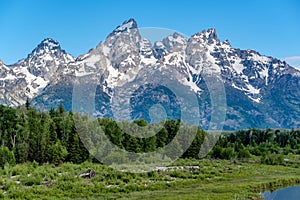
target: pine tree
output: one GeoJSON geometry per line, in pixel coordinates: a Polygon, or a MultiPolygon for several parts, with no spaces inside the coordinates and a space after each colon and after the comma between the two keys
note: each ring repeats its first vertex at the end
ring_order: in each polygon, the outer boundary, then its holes
{"type": "Polygon", "coordinates": [[[81,139],[76,130],[73,114],[71,112],[70,117],[70,128],[68,138],[67,150],[68,152],[67,161],[69,161],[75,163],[81,163],[85,161],[89,158],[89,152],[84,145],[81,140],[81,139]]]}
{"type": "Polygon", "coordinates": [[[25,106],[28,111],[30,108],[30,103],[28,97],[26,100],[25,106]]]}
{"type": "Polygon", "coordinates": [[[152,152],[156,150],[156,138],[155,136],[151,136],[153,137],[144,138],[144,152],[152,152]]]}
{"type": "Polygon", "coordinates": [[[16,163],[22,163],[27,161],[28,159],[28,152],[29,148],[28,144],[29,138],[29,131],[28,120],[26,120],[23,108],[22,108],[18,110],[18,122],[16,126],[16,134],[17,132],[16,140],[16,144],[14,149],[13,149],[16,161],[16,163]]]}
{"type": "Polygon", "coordinates": [[[66,112],[62,104],[63,103],[60,103],[59,108],[59,113],[62,114],[66,112]]]}
{"type": "Polygon", "coordinates": [[[123,147],[122,144],[123,138],[123,134],[121,129],[120,129],[115,121],[110,121],[105,127],[105,133],[113,144],[114,144],[121,148],[123,147]]]}
{"type": "Polygon", "coordinates": [[[68,153],[65,147],[61,144],[60,140],[57,140],[56,143],[49,146],[48,159],[48,160],[50,163],[58,165],[62,163],[65,159],[68,153]]]}
{"type": "Polygon", "coordinates": [[[203,143],[204,139],[204,131],[203,131],[198,128],[197,133],[193,141],[189,147],[183,155],[183,157],[188,158],[199,158],[199,155],[198,155],[200,151],[200,149],[203,143]]]}
{"type": "Polygon", "coordinates": [[[56,123],[52,121],[50,122],[49,133],[49,139],[48,143],[51,144],[51,145],[56,143],[58,139],[57,136],[56,127],[56,123]]]}
{"type": "Polygon", "coordinates": [[[163,127],[156,135],[156,147],[159,148],[164,147],[166,145],[168,137],[168,133],[167,130],[163,127]]]}

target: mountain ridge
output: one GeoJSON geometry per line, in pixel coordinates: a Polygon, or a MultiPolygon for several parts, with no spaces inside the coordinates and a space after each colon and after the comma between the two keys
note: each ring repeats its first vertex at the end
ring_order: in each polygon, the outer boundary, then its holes
{"type": "MultiPolygon", "coordinates": [[[[228,40],[220,41],[214,28],[194,34],[190,38],[186,38],[176,32],[153,44],[147,39],[141,36],[134,19],[129,19],[118,26],[108,35],[104,42],[101,42],[87,53],[74,58],[61,48],[58,42],[50,38],[44,39],[27,57],[10,66],[0,63],[1,70],[0,79],[0,88],[2,92],[0,99],[1,104],[16,106],[24,104],[27,98],[31,99],[34,105],[44,104],[46,108],[62,103],[68,109],[72,109],[72,89],[74,85],[74,77],[83,77],[90,74],[101,74],[97,83],[97,97],[101,98],[95,103],[101,117],[112,117],[110,105],[113,95],[111,91],[137,78],[142,72],[151,74],[153,70],[173,70],[174,74],[179,73],[180,75],[172,77],[196,93],[202,93],[208,95],[203,79],[203,74],[220,74],[226,90],[227,106],[227,113],[224,125],[225,129],[231,129],[255,127],[276,127],[295,128],[300,127],[299,110],[300,95],[296,88],[300,85],[300,72],[286,63],[270,56],[264,56],[253,50],[242,50],[231,46],[228,40]],[[267,109],[271,105],[275,110],[267,109]],[[282,101],[277,103],[278,97],[282,101]],[[264,122],[258,122],[257,118],[264,122]],[[273,114],[279,116],[268,116],[273,114]]],[[[201,127],[208,127],[209,120],[205,119],[201,127]]],[[[205,118],[210,118],[207,112],[205,118]]]]}

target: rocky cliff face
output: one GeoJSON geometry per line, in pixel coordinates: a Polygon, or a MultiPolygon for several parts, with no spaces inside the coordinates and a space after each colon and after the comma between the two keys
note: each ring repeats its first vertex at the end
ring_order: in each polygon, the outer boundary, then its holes
{"type": "MultiPolygon", "coordinates": [[[[46,39],[37,46],[28,57],[11,66],[7,66],[0,61],[0,88],[1,92],[0,103],[7,105],[16,106],[24,104],[27,98],[31,99],[34,105],[42,104],[46,108],[54,107],[61,103],[68,109],[72,109],[72,98],[74,86],[80,77],[84,78],[96,74],[95,105],[98,117],[115,117],[112,106],[115,88],[127,87],[129,83],[141,84],[136,90],[142,90],[145,85],[151,86],[156,92],[141,96],[137,95],[131,100],[131,118],[145,118],[149,120],[148,110],[150,105],[157,103],[169,104],[176,110],[180,102],[162,100],[165,96],[153,84],[159,75],[169,73],[169,78],[183,85],[185,89],[194,92],[197,96],[201,115],[200,124],[203,128],[208,128],[211,117],[210,105],[211,105],[210,93],[205,76],[218,77],[224,86],[226,94],[226,118],[223,125],[225,129],[237,129],[254,127],[259,128],[277,127],[288,128],[300,128],[300,72],[284,62],[269,56],[264,56],[253,50],[242,50],[232,47],[228,41],[219,41],[215,29],[205,30],[187,38],[177,33],[173,33],[162,40],[151,43],[148,39],[141,36],[135,20],[131,19],[126,21],[109,34],[105,41],[87,53],[75,59],[61,48],[58,42],[51,39],[46,39]]],[[[176,111],[168,114],[169,118],[178,117],[180,113],[176,111]]],[[[149,87],[144,89],[144,93],[149,91],[149,87]]],[[[122,119],[121,113],[117,119],[122,119]]]]}

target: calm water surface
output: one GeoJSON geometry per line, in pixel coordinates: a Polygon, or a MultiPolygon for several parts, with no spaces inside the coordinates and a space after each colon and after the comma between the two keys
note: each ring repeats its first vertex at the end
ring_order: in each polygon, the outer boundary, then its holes
{"type": "Polygon", "coordinates": [[[300,185],[296,185],[298,186],[295,186],[279,189],[272,192],[268,191],[267,191],[263,193],[265,200],[300,200],[300,185]]]}

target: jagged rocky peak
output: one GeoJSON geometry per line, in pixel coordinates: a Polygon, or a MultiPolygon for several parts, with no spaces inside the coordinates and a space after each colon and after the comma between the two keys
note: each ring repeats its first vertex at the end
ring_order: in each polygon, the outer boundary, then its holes
{"type": "MultiPolygon", "coordinates": [[[[7,105],[18,106],[25,103],[26,98],[33,98],[34,106],[42,103],[48,108],[55,106],[61,101],[68,110],[72,108],[73,75],[82,76],[99,73],[97,92],[97,99],[100,116],[112,117],[110,110],[114,88],[127,87],[127,83],[137,80],[144,84],[152,83],[148,80],[154,78],[157,73],[161,74],[169,71],[173,73],[171,78],[188,87],[196,92],[201,91],[201,105],[204,111],[201,127],[209,127],[211,116],[210,111],[209,88],[203,75],[209,75],[213,77],[216,73],[216,80],[222,79],[226,90],[227,115],[224,123],[228,129],[238,129],[248,127],[300,127],[299,96],[300,72],[277,59],[264,56],[252,50],[243,50],[232,47],[228,40],[223,41],[219,40],[215,29],[209,29],[195,34],[187,39],[182,35],[172,32],[163,39],[153,42],[141,37],[136,23],[132,18],[119,25],[108,35],[105,41],[87,53],[79,57],[73,62],[74,58],[63,50],[58,42],[50,38],[43,40],[26,58],[14,65],[7,66],[0,61],[0,101],[7,105]]],[[[141,96],[141,102],[148,102],[149,98],[141,96]]],[[[134,103],[134,107],[140,109],[139,105],[134,103]]],[[[143,109],[135,111],[142,113],[143,109]]]]}
{"type": "Polygon", "coordinates": [[[208,38],[217,39],[218,39],[216,31],[216,29],[212,28],[208,29],[207,32],[208,38]]]}
{"type": "Polygon", "coordinates": [[[74,61],[74,58],[63,50],[58,42],[50,38],[46,38],[40,43],[37,46],[26,58],[19,61],[13,65],[19,73],[23,73],[22,69],[17,69],[19,67],[23,68],[27,68],[28,72],[35,76],[46,78],[44,77],[50,78],[56,76],[56,71],[60,67],[62,72],[69,62],[74,61]]]}
{"type": "Polygon", "coordinates": [[[176,47],[175,51],[176,50],[177,50],[181,48],[186,45],[187,42],[185,37],[176,32],[174,33],[172,34],[174,35],[170,35],[163,39],[162,43],[164,44],[169,51],[173,50],[174,47],[176,47]]]}
{"type": "Polygon", "coordinates": [[[120,25],[115,28],[107,37],[108,38],[112,37],[116,35],[120,35],[122,33],[126,32],[130,32],[130,30],[137,30],[137,24],[135,20],[131,18],[130,19],[125,21],[120,25]]]}
{"type": "Polygon", "coordinates": [[[37,46],[27,57],[25,60],[22,60],[17,63],[20,64],[24,64],[24,63],[36,61],[36,59],[45,61],[51,61],[55,60],[65,62],[63,63],[67,63],[74,60],[74,59],[71,55],[67,54],[63,49],[62,50],[60,44],[55,40],[51,38],[46,38],[39,44],[37,46]]]}
{"type": "Polygon", "coordinates": [[[32,53],[42,54],[47,53],[53,53],[54,51],[61,50],[60,44],[56,41],[50,38],[46,38],[48,39],[45,39],[34,49],[32,53]]]}
{"type": "Polygon", "coordinates": [[[4,64],[2,60],[0,60],[0,78],[5,77],[7,72],[8,70],[9,72],[9,68],[4,64]]]}
{"type": "Polygon", "coordinates": [[[141,43],[139,43],[141,55],[143,55],[147,58],[150,58],[152,55],[152,45],[150,41],[148,39],[144,38],[139,42],[141,43]]]}
{"type": "Polygon", "coordinates": [[[224,45],[232,47],[231,46],[231,45],[228,39],[227,39],[221,43],[224,45]]]}
{"type": "Polygon", "coordinates": [[[51,48],[60,47],[60,44],[55,40],[51,38],[47,38],[43,40],[40,45],[47,46],[51,48]]]}
{"type": "Polygon", "coordinates": [[[133,18],[129,18],[131,19],[125,21],[114,30],[113,33],[116,33],[126,31],[130,29],[135,29],[137,28],[137,24],[135,20],[133,18]]]}
{"type": "Polygon", "coordinates": [[[110,34],[109,34],[104,43],[103,49],[105,54],[111,62],[112,66],[117,69],[127,70],[132,67],[136,67],[139,66],[140,54],[139,56],[141,45],[145,44],[145,40],[143,42],[136,23],[133,19],[129,19],[119,26],[110,34]]]}
{"type": "Polygon", "coordinates": [[[155,58],[159,59],[165,55],[170,52],[179,51],[183,50],[183,49],[187,44],[187,39],[182,35],[176,32],[174,32],[174,33],[168,36],[161,41],[156,41],[153,46],[153,51],[155,58]]]}
{"type": "Polygon", "coordinates": [[[203,30],[200,32],[193,35],[192,35],[191,39],[195,39],[199,41],[200,42],[208,42],[206,43],[211,44],[216,42],[216,43],[220,42],[218,37],[217,36],[216,29],[212,28],[207,29],[209,30],[203,30]]]}
{"type": "Polygon", "coordinates": [[[137,24],[135,20],[131,18],[131,19],[128,20],[124,22],[120,25],[108,35],[104,43],[105,46],[110,47],[117,46],[117,48],[120,48],[120,44],[128,44],[130,43],[135,45],[133,46],[138,46],[139,41],[140,43],[141,37],[139,31],[137,27],[137,24]]]}

